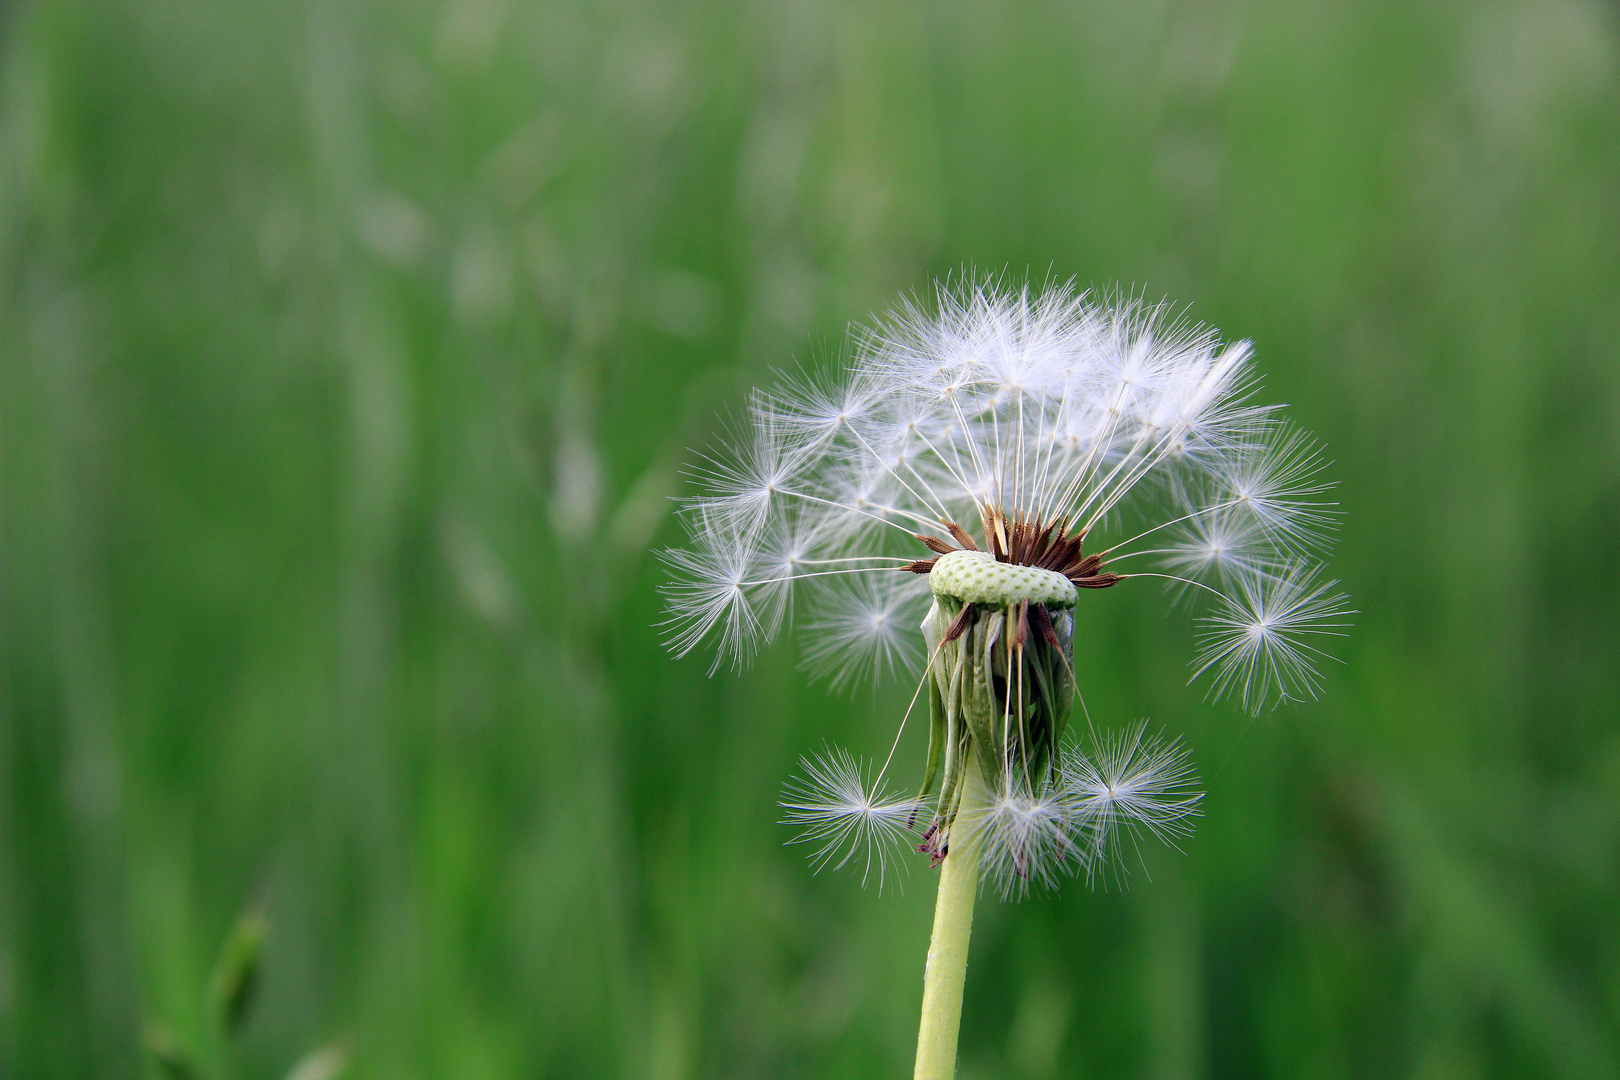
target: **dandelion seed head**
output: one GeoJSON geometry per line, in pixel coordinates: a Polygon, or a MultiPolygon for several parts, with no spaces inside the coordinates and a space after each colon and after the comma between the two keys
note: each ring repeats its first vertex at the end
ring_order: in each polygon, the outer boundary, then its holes
{"type": "MultiPolygon", "coordinates": [[[[1186,757],[1143,738],[1099,745],[1092,761],[1063,743],[1070,710],[1079,696],[1073,615],[1100,588],[1141,592],[1137,578],[1163,579],[1199,620],[1193,676],[1250,711],[1318,694],[1323,647],[1351,615],[1345,598],[1321,580],[1321,560],[1337,520],[1320,448],[1258,397],[1252,347],[1144,298],[962,276],[856,330],[837,368],[791,370],[752,395],[726,437],[692,471],[699,490],[682,502],[688,543],[663,555],[674,572],[664,630],[676,654],[711,646],[715,664],[736,667],[790,629],[802,637],[805,666],[838,688],[926,672],[911,699],[929,729],[931,766],[908,815],[927,802],[930,833],[920,846],[938,859],[946,848],[966,770],[977,760],[996,799],[984,816],[986,872],[1012,895],[1068,866],[1095,866],[1121,835],[1173,838],[1196,804],[1173,794],[1186,757]]],[[[815,862],[844,864],[892,833],[895,806],[873,792],[852,758],[835,754],[808,763],[810,794],[785,807],[817,842],[815,862]]]]}

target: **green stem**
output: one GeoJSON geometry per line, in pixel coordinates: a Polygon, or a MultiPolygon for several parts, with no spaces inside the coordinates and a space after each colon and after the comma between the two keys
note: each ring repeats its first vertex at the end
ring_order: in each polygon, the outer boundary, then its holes
{"type": "Polygon", "coordinates": [[[986,792],[971,751],[963,762],[964,788],[955,824],[949,836],[949,851],[942,865],[933,930],[926,963],[924,989],[914,1080],[952,1080],[955,1074],[960,1018],[974,906],[979,882],[979,857],[976,812],[986,804],[986,792]]]}

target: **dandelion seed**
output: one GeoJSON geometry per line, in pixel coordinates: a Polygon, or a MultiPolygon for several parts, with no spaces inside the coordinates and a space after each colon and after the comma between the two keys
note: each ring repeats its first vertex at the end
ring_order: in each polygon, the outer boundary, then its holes
{"type": "Polygon", "coordinates": [[[1259,524],[1249,515],[1236,507],[1228,507],[1214,512],[1194,516],[1177,526],[1166,547],[1160,552],[1164,565],[1180,574],[1207,581],[1219,581],[1223,586],[1236,585],[1264,576],[1272,570],[1278,555],[1259,524]]]}
{"type": "Polygon", "coordinates": [[[1288,551],[1307,551],[1319,547],[1337,525],[1336,507],[1317,498],[1332,487],[1320,478],[1326,465],[1317,446],[1308,436],[1287,426],[1270,425],[1256,431],[1254,437],[1238,445],[1215,466],[1219,494],[1246,514],[1277,543],[1288,551]]]}
{"type": "Polygon", "coordinates": [[[1257,713],[1269,703],[1317,696],[1321,687],[1315,664],[1327,653],[1310,641],[1345,635],[1353,610],[1346,606],[1347,597],[1333,591],[1336,581],[1318,582],[1315,570],[1292,564],[1274,575],[1264,574],[1240,581],[1240,594],[1215,613],[1205,616],[1193,678],[1212,668],[1217,672],[1210,692],[1216,696],[1231,694],[1248,710],[1257,713]]]}
{"type": "Polygon", "coordinates": [[[857,575],[840,578],[816,604],[817,612],[807,624],[806,667],[815,674],[827,676],[835,689],[868,681],[876,683],[915,669],[920,658],[921,642],[915,629],[930,598],[926,583],[913,574],[857,575]]]}
{"type": "Polygon", "coordinates": [[[730,526],[723,516],[699,511],[689,530],[703,541],[690,549],[671,549],[662,553],[666,562],[679,576],[665,588],[670,616],[668,624],[675,628],[668,641],[677,656],[686,654],[706,639],[717,639],[711,674],[728,658],[735,667],[750,658],[766,631],[755,611],[750,582],[755,553],[752,539],[730,526]]]}
{"type": "Polygon", "coordinates": [[[1088,879],[1125,868],[1122,852],[1123,840],[1146,833],[1172,846],[1191,831],[1190,818],[1199,814],[1202,795],[1192,790],[1197,781],[1187,751],[1178,744],[1146,737],[1146,722],[1139,722],[1126,730],[1101,736],[1094,757],[1072,748],[1066,755],[1064,765],[1064,789],[1077,836],[1083,837],[1081,857],[1088,879]]]}
{"type": "Polygon", "coordinates": [[[1059,872],[1070,868],[1071,860],[1084,852],[1076,840],[1076,821],[1071,803],[1060,786],[1046,782],[1038,792],[1019,778],[994,795],[986,806],[974,812],[973,824],[983,835],[981,858],[982,871],[1004,897],[1017,898],[1027,894],[1032,884],[1054,887],[1059,872]]]}
{"type": "Polygon", "coordinates": [[[838,870],[853,862],[861,866],[863,887],[875,874],[880,890],[892,871],[895,855],[907,843],[907,823],[915,817],[916,801],[895,797],[880,782],[870,782],[870,770],[845,751],[833,747],[821,756],[801,759],[806,778],[791,782],[780,804],[785,812],[784,823],[799,827],[803,831],[793,842],[811,846],[810,862],[818,870],[829,865],[838,870]]]}

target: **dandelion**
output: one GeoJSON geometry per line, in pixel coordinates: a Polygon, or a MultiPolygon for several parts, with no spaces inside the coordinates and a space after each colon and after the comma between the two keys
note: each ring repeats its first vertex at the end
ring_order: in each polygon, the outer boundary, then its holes
{"type": "Polygon", "coordinates": [[[938,289],[932,304],[909,302],[858,335],[844,371],[793,373],[753,395],[732,437],[706,457],[696,476],[704,490],[681,508],[690,545],[665,554],[673,570],[666,634],[678,655],[710,644],[716,665],[740,666],[805,612],[806,664],[838,687],[923,668],[900,732],[927,695],[929,750],[917,794],[898,799],[884,786],[895,749],[875,772],[842,750],[811,760],[783,803],[818,867],[856,864],[882,884],[904,837],[943,872],[928,972],[917,1075],[948,1075],[953,1065],[967,927],[981,874],[1009,897],[1073,872],[1092,880],[1118,862],[1125,838],[1178,839],[1198,807],[1185,750],[1147,738],[1141,725],[1120,736],[1094,736],[1090,755],[1065,738],[1075,704],[1090,723],[1076,675],[1075,612],[1094,591],[1164,583],[1203,620],[1193,674],[1253,712],[1318,693],[1322,635],[1341,632],[1349,610],[1319,567],[1336,519],[1318,448],[1269,405],[1255,403],[1250,347],[1135,298],[1094,297],[1064,284],[1039,291],[968,279],[938,289]]]}

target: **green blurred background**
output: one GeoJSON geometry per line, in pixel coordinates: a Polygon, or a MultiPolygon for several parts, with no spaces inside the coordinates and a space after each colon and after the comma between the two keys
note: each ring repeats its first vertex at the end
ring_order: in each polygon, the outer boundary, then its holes
{"type": "Polygon", "coordinates": [[[1190,743],[1208,788],[1207,815],[1185,852],[1149,851],[1126,888],[982,905],[967,989],[963,1077],[1615,1078],[1620,1040],[1620,11],[1592,0],[1458,5],[659,3],[133,3],[61,0],[0,9],[0,557],[4,563],[0,690],[0,1076],[160,1076],[141,1042],[153,1024],[215,1076],[280,1078],[309,1049],[342,1041],[354,1077],[873,1077],[909,1075],[932,895],[925,869],[894,896],[806,868],[773,804],[798,755],[830,740],[881,753],[906,688],[838,697],[806,681],[787,642],[738,677],[665,655],[653,626],[682,464],[771,366],[838,355],[847,325],[961,267],[1132,288],[1256,342],[1265,391],[1328,444],[1346,518],[1334,568],[1362,613],[1320,702],[1251,720],[1184,685],[1193,630],[1158,596],[1104,596],[1085,622],[1092,707],[1116,726],[1143,714],[1190,743]],[[236,1038],[222,1042],[202,993],[221,943],[244,909],[269,917],[257,995],[236,1038]]]}

